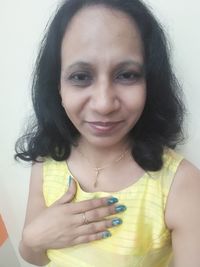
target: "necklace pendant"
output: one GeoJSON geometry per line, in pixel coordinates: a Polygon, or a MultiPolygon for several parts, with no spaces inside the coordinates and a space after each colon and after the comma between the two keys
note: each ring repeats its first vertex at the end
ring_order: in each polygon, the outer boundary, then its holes
{"type": "Polygon", "coordinates": [[[97,185],[97,178],[94,183],[94,186],[96,189],[97,185]]]}
{"type": "Polygon", "coordinates": [[[95,176],[94,187],[96,187],[98,182],[99,174],[100,176],[100,171],[101,171],[109,167],[111,167],[112,164],[117,163],[123,159],[127,153],[128,153],[129,149],[125,150],[121,155],[112,162],[109,163],[101,167],[94,167],[93,165],[87,157],[77,148],[77,150],[82,156],[82,157],[86,159],[88,163],[92,168],[95,172],[95,176]]]}
{"type": "Polygon", "coordinates": [[[97,169],[95,170],[96,178],[98,178],[99,173],[99,169],[97,169]]]}
{"type": "Polygon", "coordinates": [[[99,168],[95,168],[95,178],[94,187],[96,187],[97,186],[98,178],[100,170],[99,168]]]}

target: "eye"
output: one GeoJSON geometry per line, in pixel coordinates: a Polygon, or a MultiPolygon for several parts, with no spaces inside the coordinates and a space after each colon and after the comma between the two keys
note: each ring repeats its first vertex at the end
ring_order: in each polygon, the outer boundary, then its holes
{"type": "Polygon", "coordinates": [[[92,76],[88,73],[84,72],[77,72],[79,73],[74,73],[71,75],[70,75],[69,79],[73,85],[78,86],[88,86],[90,85],[92,80],[92,76]]]}
{"type": "Polygon", "coordinates": [[[142,75],[140,73],[132,71],[126,71],[119,73],[116,77],[115,79],[119,82],[131,84],[134,82],[136,82],[140,79],[142,75]]]}

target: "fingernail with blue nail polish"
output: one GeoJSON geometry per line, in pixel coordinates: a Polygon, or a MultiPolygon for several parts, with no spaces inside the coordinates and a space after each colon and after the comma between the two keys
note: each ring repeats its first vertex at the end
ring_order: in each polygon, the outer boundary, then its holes
{"type": "Polygon", "coordinates": [[[117,218],[116,218],[112,220],[112,225],[114,226],[121,225],[123,221],[121,220],[123,219],[117,218]]]}
{"type": "Polygon", "coordinates": [[[110,197],[112,198],[109,198],[107,203],[109,204],[107,205],[111,205],[118,202],[118,199],[114,197],[110,197]]]}
{"type": "Polygon", "coordinates": [[[122,205],[118,206],[115,208],[116,213],[117,212],[122,212],[126,210],[127,209],[126,206],[122,205]]]}
{"type": "Polygon", "coordinates": [[[102,233],[102,238],[105,239],[112,236],[110,232],[108,231],[106,231],[102,233]]]}

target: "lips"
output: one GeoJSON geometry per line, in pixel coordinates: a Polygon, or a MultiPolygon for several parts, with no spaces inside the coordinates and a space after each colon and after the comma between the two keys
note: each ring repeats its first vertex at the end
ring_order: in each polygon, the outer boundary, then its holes
{"type": "Polygon", "coordinates": [[[92,122],[87,122],[92,130],[96,133],[103,134],[107,134],[112,132],[117,129],[117,127],[123,122],[121,121],[109,121],[105,122],[101,121],[90,121],[92,122]]]}
{"type": "Polygon", "coordinates": [[[106,127],[120,123],[118,122],[104,122],[98,121],[96,122],[88,122],[91,124],[98,126],[106,127]]]}

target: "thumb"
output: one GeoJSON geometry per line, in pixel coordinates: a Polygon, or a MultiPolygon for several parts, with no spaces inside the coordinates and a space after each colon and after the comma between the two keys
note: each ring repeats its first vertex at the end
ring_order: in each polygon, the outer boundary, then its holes
{"type": "Polygon", "coordinates": [[[77,190],[77,186],[75,180],[71,177],[73,176],[69,176],[68,181],[68,189],[66,193],[57,201],[57,204],[63,204],[71,202],[75,196],[77,190]]]}

